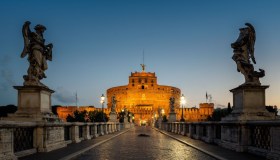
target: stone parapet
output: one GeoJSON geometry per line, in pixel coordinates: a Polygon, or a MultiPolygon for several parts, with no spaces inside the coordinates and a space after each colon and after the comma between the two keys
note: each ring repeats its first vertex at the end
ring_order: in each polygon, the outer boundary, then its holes
{"type": "Polygon", "coordinates": [[[163,130],[171,132],[178,134],[182,134],[183,131],[186,136],[194,139],[201,140],[208,143],[214,143],[225,148],[233,150],[237,152],[247,152],[264,157],[267,159],[275,160],[280,159],[280,137],[279,139],[280,131],[280,120],[266,121],[256,121],[242,121],[236,122],[232,121],[210,122],[172,122],[167,123],[167,127],[161,129],[163,130]]]}
{"type": "MultiPolygon", "coordinates": [[[[0,159],[7,160],[12,160],[24,156],[38,152],[47,152],[61,148],[66,146],[70,143],[78,143],[83,140],[87,140],[104,134],[103,129],[107,128],[107,134],[117,131],[117,126],[123,125],[123,124],[111,122],[105,123],[91,123],[77,122],[69,123],[71,122],[61,123],[49,123],[40,121],[36,122],[27,122],[5,121],[0,121],[0,159]],[[19,147],[23,145],[25,147],[19,147]]],[[[128,126],[132,128],[132,125],[128,126]]]]}

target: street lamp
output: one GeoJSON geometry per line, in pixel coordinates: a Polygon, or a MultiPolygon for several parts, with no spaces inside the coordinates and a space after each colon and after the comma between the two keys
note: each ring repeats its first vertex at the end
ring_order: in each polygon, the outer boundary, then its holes
{"type": "Polygon", "coordinates": [[[104,109],[105,97],[103,93],[101,96],[100,104],[101,102],[102,106],[102,118],[103,122],[105,122],[104,115],[104,109]]]}
{"type": "Polygon", "coordinates": [[[186,120],[184,120],[183,111],[184,105],[186,102],[184,95],[182,93],[182,96],[180,98],[180,102],[182,106],[182,111],[181,120],[179,121],[183,122],[186,120]]]}

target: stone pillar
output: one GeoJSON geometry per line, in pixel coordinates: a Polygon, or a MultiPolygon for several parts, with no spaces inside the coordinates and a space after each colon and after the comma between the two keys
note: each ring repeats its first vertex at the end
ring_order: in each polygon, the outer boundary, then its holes
{"type": "Polygon", "coordinates": [[[116,127],[118,127],[118,131],[121,131],[121,125],[123,124],[119,123],[118,122],[118,126],[116,127]]]}
{"type": "Polygon", "coordinates": [[[206,131],[207,129],[207,133],[206,137],[207,137],[205,141],[208,143],[213,143],[214,141],[214,131],[215,127],[214,129],[213,124],[208,124],[210,125],[207,125],[206,131]]]}
{"type": "Polygon", "coordinates": [[[20,121],[43,121],[47,122],[60,121],[58,117],[52,113],[51,108],[51,94],[55,92],[54,91],[46,87],[36,86],[14,86],[14,88],[18,90],[18,109],[16,113],[8,115],[7,120],[20,121]]]}
{"type": "Polygon", "coordinates": [[[186,123],[183,122],[182,125],[183,128],[181,129],[183,129],[181,133],[183,135],[187,134],[186,133],[186,123]]]}
{"type": "Polygon", "coordinates": [[[109,117],[109,122],[117,122],[117,116],[116,112],[110,112],[109,116],[110,118],[109,117]]]}
{"type": "Polygon", "coordinates": [[[87,140],[91,139],[90,130],[90,126],[89,125],[85,125],[83,128],[83,133],[84,135],[83,136],[85,140],[87,140]]]}
{"type": "Polygon", "coordinates": [[[81,142],[81,139],[79,137],[79,126],[74,124],[73,125],[71,128],[71,135],[72,141],[73,143],[77,143],[81,142]]]}
{"type": "Polygon", "coordinates": [[[188,125],[188,131],[187,136],[190,137],[192,136],[191,131],[192,133],[191,123],[186,124],[188,125]]]}
{"type": "Polygon", "coordinates": [[[176,134],[180,134],[181,132],[181,122],[179,122],[178,121],[177,126],[176,134]]]}
{"type": "Polygon", "coordinates": [[[99,123],[100,131],[100,135],[99,133],[100,136],[104,135],[104,127],[103,123],[99,123]]]}
{"type": "Polygon", "coordinates": [[[191,123],[190,122],[189,129],[189,137],[192,138],[194,137],[194,128],[196,127],[192,126],[195,124],[191,123]]]}
{"type": "Polygon", "coordinates": [[[116,128],[117,123],[114,122],[113,125],[113,132],[116,132],[117,130],[117,126],[116,128]]]}
{"type": "Polygon", "coordinates": [[[193,137],[196,139],[201,139],[201,138],[203,134],[202,133],[202,129],[203,129],[201,125],[198,123],[194,124],[196,125],[196,135],[193,137]]]}
{"type": "Polygon", "coordinates": [[[108,124],[106,123],[101,124],[103,125],[104,134],[108,134],[108,124]]]}
{"type": "Polygon", "coordinates": [[[0,128],[0,159],[7,160],[15,160],[18,158],[14,155],[13,136],[13,129],[11,128],[0,128]]]}
{"type": "Polygon", "coordinates": [[[95,137],[95,138],[99,136],[97,130],[97,124],[95,122],[93,125],[94,130],[93,137],[95,137]]]}
{"type": "Polygon", "coordinates": [[[238,121],[257,120],[271,120],[276,118],[274,114],[267,111],[265,107],[265,90],[270,86],[261,86],[243,85],[245,86],[240,86],[229,91],[233,93],[233,110],[230,115],[229,115],[221,120],[226,121],[238,121]]]}
{"type": "Polygon", "coordinates": [[[50,151],[65,147],[67,146],[65,141],[64,140],[64,127],[61,125],[50,123],[40,123],[42,124],[38,124],[38,126],[35,130],[34,133],[35,137],[35,143],[37,149],[38,147],[38,152],[50,152],[50,151]]]}
{"type": "Polygon", "coordinates": [[[113,133],[113,124],[112,121],[109,125],[109,133],[113,133]]]}
{"type": "Polygon", "coordinates": [[[171,111],[169,114],[169,120],[167,121],[172,122],[176,122],[176,113],[174,112],[172,113],[171,111]]]}
{"type": "Polygon", "coordinates": [[[280,159],[280,145],[279,140],[280,142],[279,138],[280,132],[280,127],[278,126],[279,127],[273,126],[275,127],[271,127],[271,140],[272,146],[270,154],[269,152],[266,158],[269,159],[280,159]]]}
{"type": "Polygon", "coordinates": [[[170,132],[175,133],[175,122],[174,122],[170,125],[172,125],[172,131],[170,132]]]}

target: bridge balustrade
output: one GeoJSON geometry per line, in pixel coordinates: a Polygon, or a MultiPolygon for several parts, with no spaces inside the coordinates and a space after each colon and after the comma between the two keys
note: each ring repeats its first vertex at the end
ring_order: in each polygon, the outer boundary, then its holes
{"type": "Polygon", "coordinates": [[[183,135],[192,138],[204,141],[208,143],[213,143],[226,148],[234,150],[238,152],[249,152],[258,155],[262,156],[268,159],[280,159],[280,137],[279,139],[280,131],[280,121],[260,121],[234,122],[228,122],[224,121],[220,122],[172,122],[164,123],[160,126],[167,126],[161,129],[165,131],[183,135]]]}
{"type": "MultiPolygon", "coordinates": [[[[0,120],[0,159],[14,159],[38,152],[47,152],[61,148],[66,146],[71,143],[78,143],[84,140],[90,139],[99,136],[104,135],[104,129],[107,134],[124,129],[124,125],[117,122],[97,123],[71,122],[73,123],[67,122],[54,123],[44,122],[40,123],[32,122],[26,122],[4,121],[0,120]]],[[[131,124],[127,127],[134,127],[131,124]]]]}
{"type": "Polygon", "coordinates": [[[33,137],[34,127],[30,127],[22,128],[24,127],[20,127],[18,128],[14,128],[13,134],[14,140],[14,145],[13,143],[14,148],[14,152],[19,152],[25,150],[32,149],[33,147],[33,137]]]}

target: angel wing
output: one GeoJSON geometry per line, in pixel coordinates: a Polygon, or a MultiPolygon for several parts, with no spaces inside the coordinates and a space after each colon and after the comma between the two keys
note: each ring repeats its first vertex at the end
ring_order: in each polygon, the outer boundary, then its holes
{"type": "Polygon", "coordinates": [[[30,53],[29,47],[30,41],[30,36],[31,32],[29,27],[30,23],[29,21],[26,21],[23,26],[22,31],[23,36],[24,40],[24,46],[23,50],[21,54],[21,58],[25,57],[28,53],[30,53]]]}
{"type": "Polygon", "coordinates": [[[254,27],[249,23],[246,23],[244,24],[250,28],[249,39],[249,43],[248,41],[249,47],[248,45],[249,54],[252,59],[252,60],[254,63],[255,65],[256,63],[254,55],[254,48],[256,37],[256,35],[254,27]]]}

